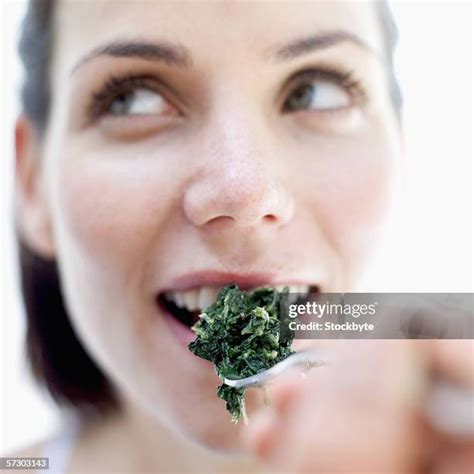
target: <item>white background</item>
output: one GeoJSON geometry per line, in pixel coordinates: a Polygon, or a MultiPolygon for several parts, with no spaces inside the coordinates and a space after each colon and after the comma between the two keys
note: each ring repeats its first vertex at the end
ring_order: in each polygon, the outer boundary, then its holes
{"type": "MultiPolygon", "coordinates": [[[[397,66],[404,90],[405,106],[404,118],[406,137],[406,179],[399,213],[383,251],[373,267],[369,281],[371,288],[389,291],[473,291],[472,256],[473,219],[472,214],[472,2],[395,2],[393,8],[401,36],[397,57],[397,66]]],[[[15,54],[19,22],[24,9],[24,2],[2,0],[1,41],[1,135],[0,229],[1,241],[1,360],[1,432],[0,449],[3,454],[43,437],[55,429],[56,417],[54,409],[33,385],[25,369],[23,341],[24,326],[17,286],[12,218],[13,122],[18,110],[17,98],[21,71],[15,54]]]]}

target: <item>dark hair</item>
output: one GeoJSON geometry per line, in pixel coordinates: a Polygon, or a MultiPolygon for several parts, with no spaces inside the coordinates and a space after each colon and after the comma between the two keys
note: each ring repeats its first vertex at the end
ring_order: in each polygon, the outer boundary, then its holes
{"type": "Polygon", "coordinates": [[[20,242],[19,251],[21,270],[21,284],[27,317],[26,349],[30,368],[36,380],[46,387],[53,399],[61,405],[76,407],[85,414],[104,413],[119,407],[110,383],[84,349],[73,329],[66,311],[60,287],[59,273],[55,262],[42,259],[31,252],[27,246],[20,242]]]}
{"type": "MultiPolygon", "coordinates": [[[[60,404],[72,406],[89,413],[90,407],[104,411],[118,408],[118,402],[111,383],[89,355],[77,337],[71,324],[63,300],[58,269],[55,261],[48,261],[34,254],[25,244],[20,241],[19,250],[22,290],[27,319],[27,332],[26,337],[27,355],[30,367],[37,381],[48,389],[53,398],[60,404]]],[[[50,103],[50,81],[49,75],[52,52],[54,44],[54,18],[55,0],[30,0],[20,39],[19,52],[26,72],[22,92],[22,103],[24,112],[41,134],[47,127],[50,103]]],[[[388,6],[385,0],[375,2],[380,21],[386,56],[388,76],[391,98],[397,117],[401,108],[401,97],[393,66],[393,53],[397,38],[397,30],[388,6]]]]}
{"type": "MultiPolygon", "coordinates": [[[[40,385],[45,387],[54,400],[60,405],[74,408],[85,416],[104,414],[117,409],[119,405],[111,383],[89,355],[77,337],[71,323],[64,303],[58,269],[55,261],[46,260],[33,253],[25,243],[19,240],[19,254],[21,278],[21,287],[27,318],[26,341],[27,359],[33,376],[40,385]]],[[[41,135],[47,127],[50,103],[50,65],[53,47],[55,0],[30,0],[23,23],[19,46],[19,52],[25,71],[25,77],[21,97],[24,111],[41,135]]]]}

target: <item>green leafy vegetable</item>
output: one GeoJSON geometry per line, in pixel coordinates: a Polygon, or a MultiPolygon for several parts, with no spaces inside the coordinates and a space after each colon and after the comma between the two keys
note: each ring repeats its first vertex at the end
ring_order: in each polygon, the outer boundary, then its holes
{"type": "MultiPolygon", "coordinates": [[[[196,355],[214,363],[217,375],[222,379],[226,378],[235,379],[251,376],[269,368],[294,352],[291,348],[294,333],[280,331],[280,315],[282,298],[289,293],[287,289],[281,293],[271,288],[261,288],[250,291],[242,291],[235,284],[221,289],[215,302],[200,315],[200,320],[192,327],[198,338],[189,344],[189,349],[196,355]]],[[[226,406],[233,422],[237,422],[245,410],[244,399],[245,389],[237,389],[223,384],[217,388],[217,396],[226,401],[226,406]]]]}

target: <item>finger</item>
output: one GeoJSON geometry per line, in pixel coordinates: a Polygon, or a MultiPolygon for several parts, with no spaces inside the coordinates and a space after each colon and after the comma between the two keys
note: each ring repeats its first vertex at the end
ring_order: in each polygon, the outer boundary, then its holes
{"type": "Polygon", "coordinates": [[[320,383],[321,395],[315,399],[308,394],[306,400],[302,400],[286,413],[269,415],[251,423],[248,441],[252,451],[270,467],[289,472],[346,472],[349,468],[359,472],[409,472],[419,457],[417,444],[422,437],[417,433],[414,418],[398,405],[388,405],[382,400],[374,401],[369,397],[356,397],[352,400],[339,391],[327,390],[320,383]]]}
{"type": "Polygon", "coordinates": [[[474,471],[474,442],[469,444],[447,447],[439,450],[433,463],[433,467],[430,471],[434,474],[472,474],[474,471]]]}
{"type": "Polygon", "coordinates": [[[363,393],[370,389],[371,398],[380,397],[397,401],[411,407],[417,407],[421,401],[427,381],[426,376],[426,364],[425,359],[419,351],[409,341],[387,340],[353,340],[348,342],[336,356],[333,365],[328,368],[332,370],[334,383],[339,385],[340,390],[352,397],[359,392],[363,393]]]}
{"type": "Polygon", "coordinates": [[[273,395],[278,401],[280,411],[271,420],[265,419],[260,426],[250,426],[254,431],[248,439],[254,452],[269,465],[281,470],[285,469],[292,472],[312,472],[347,471],[348,466],[361,472],[389,471],[408,472],[417,463],[421,453],[420,442],[424,438],[419,431],[418,421],[406,404],[404,390],[400,390],[401,372],[406,371],[405,363],[396,362],[399,357],[405,358],[404,346],[360,343],[348,346],[350,360],[356,365],[347,367],[347,357],[341,357],[341,363],[324,371],[317,371],[314,376],[304,383],[288,379],[274,388],[273,395]],[[393,376],[396,382],[389,382],[393,376]]]}
{"type": "Polygon", "coordinates": [[[274,436],[277,422],[275,413],[268,410],[261,410],[259,413],[252,417],[250,424],[244,428],[241,434],[243,445],[252,452],[259,458],[267,458],[274,442],[274,436]]]}
{"type": "Polygon", "coordinates": [[[467,387],[474,389],[474,340],[436,340],[431,347],[432,353],[433,367],[439,374],[467,387]]]}
{"type": "Polygon", "coordinates": [[[307,381],[307,377],[302,375],[301,371],[294,370],[284,376],[280,377],[272,383],[266,388],[267,396],[270,402],[271,406],[276,412],[280,413],[288,411],[296,403],[304,390],[307,381]]]}

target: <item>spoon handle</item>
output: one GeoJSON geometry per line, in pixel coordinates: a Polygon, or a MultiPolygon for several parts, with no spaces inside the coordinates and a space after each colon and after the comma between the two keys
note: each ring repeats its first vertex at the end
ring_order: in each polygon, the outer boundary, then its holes
{"type": "MultiPolygon", "coordinates": [[[[423,408],[423,412],[433,427],[445,433],[463,437],[474,438],[474,395],[472,391],[442,380],[434,379],[428,392],[423,408]]],[[[224,379],[225,384],[235,388],[265,387],[269,382],[291,368],[300,366],[304,374],[309,368],[329,365],[329,360],[320,352],[313,349],[295,353],[270,368],[255,375],[241,379],[224,379]]]]}
{"type": "Polygon", "coordinates": [[[287,370],[299,366],[305,371],[309,370],[310,368],[329,365],[328,359],[324,357],[321,352],[313,350],[309,350],[294,353],[282,361],[276,364],[270,368],[257,374],[241,379],[224,379],[225,384],[238,389],[240,388],[261,387],[263,386],[287,370]]]}

